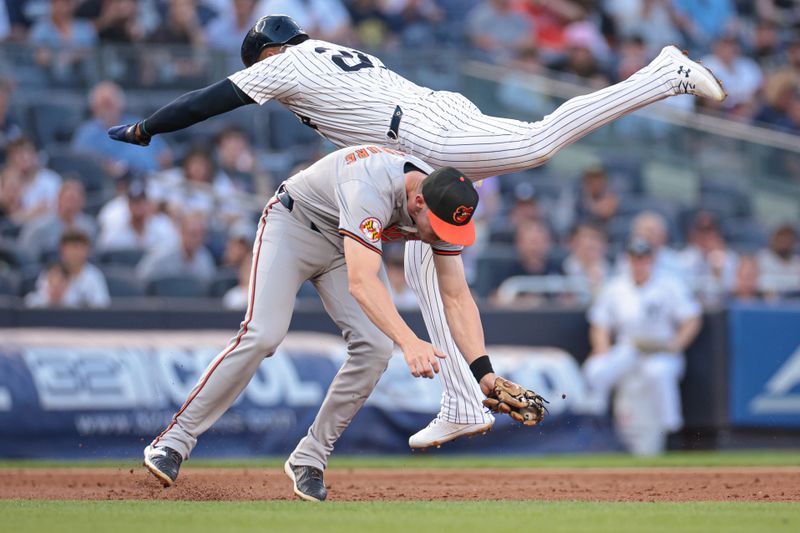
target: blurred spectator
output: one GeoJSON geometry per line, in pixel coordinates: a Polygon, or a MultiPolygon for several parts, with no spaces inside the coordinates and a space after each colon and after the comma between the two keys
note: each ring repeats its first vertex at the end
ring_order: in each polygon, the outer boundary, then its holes
{"type": "Polygon", "coordinates": [[[800,291],[800,256],[797,252],[797,234],[795,228],[788,224],[777,227],[771,236],[768,249],[761,250],[757,255],[756,261],[760,272],[759,281],[759,288],[766,293],[778,293],[782,294],[800,291]]]}
{"type": "MultiPolygon", "coordinates": [[[[650,397],[638,397],[631,410],[647,410],[651,430],[656,435],[645,435],[644,439],[630,443],[635,453],[650,454],[662,451],[665,445],[666,434],[680,429],[683,424],[679,384],[684,372],[685,364],[683,353],[699,332],[701,324],[701,308],[683,287],[675,283],[673,279],[653,275],[654,259],[648,242],[634,239],[627,247],[631,268],[629,274],[622,274],[606,284],[589,311],[591,355],[584,364],[584,373],[591,390],[591,404],[595,414],[603,414],[607,409],[612,390],[633,375],[644,381],[643,389],[650,397]]],[[[619,422],[624,424],[620,413],[616,413],[619,422]]]]}
{"type": "Polygon", "coordinates": [[[229,201],[236,193],[235,187],[229,177],[218,169],[216,164],[206,148],[198,146],[190,150],[186,155],[180,166],[164,171],[150,181],[148,191],[154,198],[166,203],[169,211],[175,218],[186,212],[201,212],[207,216],[228,223],[238,218],[241,208],[229,201]]]}
{"type": "Polygon", "coordinates": [[[100,41],[107,43],[132,43],[141,41],[144,35],[144,29],[139,16],[139,0],[84,0],[77,11],[78,16],[92,19],[100,41]]]}
{"type": "Polygon", "coordinates": [[[530,21],[512,9],[511,0],[489,0],[480,3],[468,13],[466,32],[473,46],[487,56],[496,61],[506,61],[516,58],[521,51],[532,46],[530,21]]]}
{"type": "Polygon", "coordinates": [[[572,286],[576,287],[578,299],[586,303],[593,297],[602,286],[608,277],[610,270],[608,262],[606,258],[607,238],[606,234],[601,227],[595,224],[585,222],[578,225],[574,230],[570,240],[570,253],[564,261],[562,269],[568,277],[572,286]]]}
{"type": "Polygon", "coordinates": [[[753,32],[750,54],[762,69],[770,69],[775,67],[780,60],[779,56],[781,51],[781,40],[775,24],[771,22],[760,20],[757,22],[753,32]]]}
{"type": "Polygon", "coordinates": [[[736,23],[736,13],[732,0],[672,0],[675,13],[675,20],[679,29],[687,38],[692,46],[701,49],[707,49],[708,45],[720,37],[727,31],[733,29],[736,23]]]}
{"type": "Polygon", "coordinates": [[[763,75],[759,66],[754,60],[741,54],[737,38],[732,34],[721,37],[714,45],[714,53],[703,58],[703,63],[714,72],[715,76],[721,80],[729,95],[722,104],[723,107],[730,110],[740,106],[747,106],[753,103],[755,97],[762,84],[763,75]]]}
{"type": "Polygon", "coordinates": [[[252,264],[252,255],[248,249],[248,253],[243,257],[238,270],[238,284],[227,291],[223,297],[223,308],[231,310],[243,310],[247,308],[249,303],[248,298],[249,294],[248,290],[252,264]]]}
{"type": "Polygon", "coordinates": [[[514,201],[508,213],[507,221],[502,222],[504,226],[516,227],[531,221],[539,221],[543,219],[542,209],[536,196],[536,191],[534,186],[528,182],[523,182],[516,185],[514,189],[514,201]]]}
{"type": "Polygon", "coordinates": [[[605,170],[600,166],[591,166],[584,171],[580,184],[580,188],[576,196],[573,210],[577,221],[582,222],[586,221],[605,226],[617,212],[619,207],[619,197],[611,188],[605,170]]]}
{"type": "Polygon", "coordinates": [[[435,25],[442,20],[443,13],[434,0],[383,0],[382,9],[388,23],[390,31],[398,35],[405,44],[419,46],[434,39],[435,25]]]}
{"type": "Polygon", "coordinates": [[[145,184],[140,181],[134,181],[130,185],[126,196],[120,197],[107,204],[101,212],[99,218],[101,229],[97,247],[104,251],[126,249],[134,249],[150,252],[162,247],[173,248],[177,245],[179,238],[177,231],[170,218],[162,213],[156,212],[154,204],[147,197],[145,184]]]}
{"type": "Polygon", "coordinates": [[[11,23],[5,1],[0,1],[0,42],[4,41],[10,37],[12,28],[11,23]]]}
{"type": "Polygon", "coordinates": [[[22,182],[16,174],[12,174],[0,173],[0,221],[11,227],[19,227],[24,221],[22,216],[24,212],[22,205],[22,182]]]}
{"type": "MultiPolygon", "coordinates": [[[[549,229],[543,222],[529,220],[521,223],[516,229],[514,243],[517,256],[514,263],[500,263],[491,270],[491,287],[496,288],[509,278],[517,276],[533,276],[556,275],[563,273],[557,260],[553,255],[553,245],[549,229]]],[[[523,304],[528,306],[537,305],[543,301],[539,295],[526,295],[516,297],[514,304],[523,304]]],[[[504,304],[511,302],[497,302],[504,304]]]]}
{"type": "Polygon", "coordinates": [[[110,306],[110,298],[105,278],[100,270],[88,262],[91,246],[89,236],[78,230],[68,230],[60,237],[60,263],[47,269],[38,279],[36,290],[26,296],[25,302],[28,307],[62,307],[77,308],[82,307],[101,308],[110,306]]]}
{"type": "Polygon", "coordinates": [[[0,163],[4,162],[5,152],[9,142],[19,138],[23,135],[23,131],[14,119],[8,114],[10,101],[13,91],[13,85],[11,81],[0,78],[0,163]]]}
{"type": "Polygon", "coordinates": [[[78,231],[93,240],[97,231],[97,227],[93,218],[82,212],[85,205],[85,194],[83,184],[76,180],[66,180],[61,187],[59,194],[55,211],[46,213],[32,220],[24,225],[19,236],[18,245],[35,258],[40,258],[45,253],[57,250],[62,235],[67,232],[78,231]]]}
{"type": "Polygon", "coordinates": [[[94,155],[101,159],[108,174],[117,177],[129,172],[146,174],[169,166],[172,161],[172,155],[164,140],[159,137],[153,138],[148,148],[113,141],[108,136],[107,131],[110,127],[123,123],[135,123],[139,119],[124,114],[125,106],[125,96],[122,90],[115,82],[103,81],[94,86],[88,99],[92,117],[77,128],[72,140],[72,148],[76,151],[94,155]]]}
{"type": "Polygon", "coordinates": [[[763,292],[760,287],[759,278],[761,277],[759,271],[759,265],[756,258],[749,256],[742,256],[739,261],[736,272],[735,284],[731,295],[731,299],[737,301],[746,301],[761,300],[773,296],[763,292]]]}
{"type": "Polygon", "coordinates": [[[149,41],[156,43],[190,45],[199,46],[204,44],[206,40],[198,14],[196,0],[169,0],[167,13],[162,22],[148,38],[149,41]]]}
{"type": "Polygon", "coordinates": [[[211,48],[229,53],[233,56],[238,65],[240,61],[239,54],[244,36],[263,14],[255,10],[256,0],[231,0],[232,7],[220,13],[218,17],[210,22],[206,31],[208,43],[211,48]]]}
{"type": "Polygon", "coordinates": [[[682,265],[690,288],[696,292],[705,303],[719,303],[724,293],[732,290],[734,283],[738,259],[736,253],[729,249],[721,233],[717,222],[713,215],[702,210],[695,218],[689,233],[688,245],[680,254],[682,265]]]}
{"type": "Polygon", "coordinates": [[[779,25],[784,28],[800,28],[800,7],[796,1],[790,0],[755,0],[754,2],[758,18],[779,25]]]}
{"type": "MultiPolygon", "coordinates": [[[[653,211],[643,211],[634,218],[631,225],[631,238],[643,240],[648,243],[653,252],[655,273],[659,275],[668,275],[683,283],[683,266],[681,258],[677,251],[668,246],[668,230],[666,221],[662,215],[653,211]]],[[[630,267],[625,254],[618,259],[618,270],[622,273],[628,273],[630,267]]]]}
{"type": "Polygon", "coordinates": [[[61,176],[49,169],[41,167],[35,146],[32,141],[24,137],[20,137],[8,144],[6,154],[6,161],[0,177],[6,192],[4,196],[10,194],[11,189],[18,189],[17,205],[6,204],[13,214],[13,218],[18,224],[26,222],[43,214],[49,210],[55,208],[57,196],[61,186],[61,176]]]}
{"type": "Polygon", "coordinates": [[[629,77],[642,68],[646,66],[652,54],[647,48],[643,39],[640,36],[637,35],[624,39],[620,44],[617,50],[617,61],[613,73],[614,81],[624,80],[629,77]]]}
{"type": "Polygon", "coordinates": [[[382,0],[351,0],[346,4],[352,21],[355,36],[360,45],[370,49],[376,49],[387,46],[392,39],[388,29],[389,23],[388,19],[382,9],[383,5],[382,0]]]}
{"type": "Polygon", "coordinates": [[[418,300],[415,294],[408,286],[405,279],[404,258],[404,247],[402,246],[393,246],[387,250],[384,254],[387,275],[391,291],[393,301],[398,310],[415,310],[419,308],[418,300]]]}
{"type": "Polygon", "coordinates": [[[606,64],[610,55],[610,51],[603,36],[595,25],[585,20],[570,24],[564,31],[564,38],[565,46],[563,56],[549,65],[554,70],[589,80],[591,84],[600,87],[604,87],[610,83],[606,71],[606,64]]]}
{"type": "Polygon", "coordinates": [[[341,44],[351,41],[351,21],[348,11],[340,0],[260,0],[255,11],[262,16],[269,14],[284,14],[293,18],[305,32],[309,34],[312,39],[318,39],[341,44]]]}
{"type": "Polygon", "coordinates": [[[151,281],[160,277],[175,276],[187,276],[203,281],[209,281],[215,276],[216,268],[212,255],[204,246],[207,230],[205,218],[202,214],[187,214],[181,218],[180,227],[180,239],[177,245],[167,247],[163,246],[150,250],[142,259],[136,269],[136,276],[143,281],[151,281]]]}
{"type": "Polygon", "coordinates": [[[564,34],[566,26],[570,23],[584,19],[587,15],[586,11],[580,3],[572,0],[525,0],[515,6],[529,21],[533,37],[532,42],[546,54],[557,53],[563,51],[565,44],[565,38],[564,34]]]}
{"type": "MultiPolygon", "coordinates": [[[[646,45],[646,50],[649,56],[654,56],[658,54],[663,46],[670,44],[678,45],[683,42],[683,38],[675,23],[675,17],[671,0],[609,0],[606,4],[606,9],[615,21],[617,29],[621,36],[626,39],[634,38],[643,40],[646,45]]],[[[618,79],[623,79],[635,71],[632,71],[618,79]]]]}
{"type": "Polygon", "coordinates": [[[253,244],[255,236],[255,227],[246,221],[242,220],[232,226],[224,252],[221,266],[237,273],[242,263],[252,252],[253,244]]]}
{"type": "Polygon", "coordinates": [[[85,60],[98,40],[94,26],[88,21],[74,18],[75,0],[52,0],[50,4],[50,16],[41,19],[33,27],[29,36],[30,43],[36,46],[35,60],[40,65],[47,68],[53,80],[62,83],[75,83],[89,78],[89,74],[86,70],[91,64],[85,60]]]}
{"type": "Polygon", "coordinates": [[[755,117],[755,121],[792,133],[800,133],[800,120],[793,120],[792,109],[800,98],[800,77],[795,78],[794,73],[783,71],[772,75],[766,81],[764,88],[764,101],[760,109],[755,117]]]}
{"type": "MultiPolygon", "coordinates": [[[[215,152],[217,162],[220,171],[224,173],[231,181],[232,186],[240,193],[250,195],[254,193],[262,197],[271,194],[275,188],[270,177],[260,166],[255,152],[245,131],[235,126],[229,126],[221,131],[216,139],[215,152]]],[[[259,198],[259,212],[263,202],[259,198]]]]}

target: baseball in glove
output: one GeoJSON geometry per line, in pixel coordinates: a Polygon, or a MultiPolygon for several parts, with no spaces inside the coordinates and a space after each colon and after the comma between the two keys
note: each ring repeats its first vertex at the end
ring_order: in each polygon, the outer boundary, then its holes
{"type": "Polygon", "coordinates": [[[542,421],[547,410],[545,404],[550,403],[539,395],[513,382],[497,376],[492,390],[482,403],[493,412],[508,414],[513,420],[532,426],[542,421]]]}

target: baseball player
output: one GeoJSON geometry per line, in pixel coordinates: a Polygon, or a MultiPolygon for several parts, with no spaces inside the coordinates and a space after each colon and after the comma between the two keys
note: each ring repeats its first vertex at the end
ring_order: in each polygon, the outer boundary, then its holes
{"type": "Polygon", "coordinates": [[[182,461],[188,458],[200,435],[226,411],[249,382],[263,359],[273,354],[287,332],[297,291],[306,280],[312,280],[330,317],[341,328],[349,354],[332,383],[313,424],[285,464],[285,473],[293,480],[295,493],[303,499],[322,502],[327,496],[322,474],[337,439],[363,404],[387,367],[395,343],[402,351],[413,376],[433,378],[446,354],[416,336],[393,306],[381,255],[381,237],[384,231],[408,238],[417,238],[429,244],[437,269],[437,279],[448,323],[476,383],[489,398],[486,404],[525,422],[537,423],[543,415],[540,397],[494,375],[484,344],[481,320],[463,273],[460,250],[476,239],[472,216],[479,199],[472,182],[451,166],[435,170],[419,159],[385,147],[360,146],[338,150],[283,183],[264,209],[255,241],[247,311],[239,332],[226,348],[213,360],[169,426],[145,449],[145,466],[167,486],[175,482],[182,461]],[[517,411],[498,405],[520,402],[533,409],[517,411]]]}
{"type": "MultiPolygon", "coordinates": [[[[454,165],[474,181],[502,173],[514,172],[542,165],[561,149],[603,125],[654,102],[679,94],[691,94],[720,101],[727,96],[721,85],[709,70],[688,58],[673,46],[666,47],[651,63],[626,80],[597,92],[571,99],[538,122],[531,123],[483,115],[475,105],[460,94],[420,87],[390,70],[376,57],[350,48],[310,38],[291,18],[279,14],[262,17],[244,38],[241,53],[244,69],[210,86],[182,96],[139,123],[111,128],[108,135],[117,140],[147,146],[152,136],[184,128],[208,118],[245,105],[276,100],[294,112],[302,122],[339,147],[361,144],[384,144],[416,156],[435,167],[454,165]]],[[[490,429],[495,419],[481,407],[481,395],[461,357],[442,360],[443,395],[440,414],[426,428],[409,438],[411,448],[423,448],[490,429]]],[[[417,295],[431,340],[450,354],[458,350],[444,319],[441,296],[438,291],[432,249],[421,241],[409,241],[406,247],[406,278],[417,295]]]]}
{"type": "Polygon", "coordinates": [[[629,269],[610,281],[601,291],[589,312],[590,332],[592,354],[584,365],[584,374],[592,392],[590,405],[600,414],[607,410],[611,391],[627,373],[639,371],[647,381],[649,389],[654,396],[659,416],[658,424],[665,433],[676,431],[682,427],[679,382],[683,374],[685,365],[683,353],[699,332],[701,325],[701,308],[684,285],[667,273],[654,273],[654,250],[648,242],[640,238],[634,238],[626,248],[629,269]]]}

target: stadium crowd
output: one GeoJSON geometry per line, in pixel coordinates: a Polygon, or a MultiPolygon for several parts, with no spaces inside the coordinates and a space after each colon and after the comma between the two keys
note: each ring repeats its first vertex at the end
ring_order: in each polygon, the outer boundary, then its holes
{"type": "MultiPolygon", "coordinates": [[[[305,165],[326,149],[311,131],[280,135],[284,144],[264,146],[232,114],[212,135],[194,129],[154,140],[149,149],[113,142],[105,135],[108,126],[135,121],[153,106],[129,106],[130,87],[146,92],[197,86],[209,64],[207,51],[223,53],[231,70],[236,69],[242,36],[261,14],[283,12],[293,16],[313,37],[375,50],[420,50],[432,45],[466,47],[474,57],[531,72],[546,69],[596,87],[616,82],[643,66],[664,44],[676,43],[703,59],[723,81],[730,95],[720,108],[706,111],[800,135],[800,4],[791,0],[605,0],[0,0],[0,65],[7,64],[15,46],[31,50],[31,71],[4,69],[0,89],[0,294],[21,296],[28,306],[103,307],[119,297],[188,296],[221,298],[228,308],[244,308],[255,224],[268,196],[287,172],[305,165]],[[14,105],[15,93],[31,86],[85,94],[86,115],[55,98],[23,113],[14,105]],[[99,72],[94,56],[99,50],[120,56],[99,72]],[[273,164],[289,152],[288,164],[273,164]]],[[[645,198],[641,185],[642,161],[600,161],[572,180],[553,181],[537,171],[485,181],[481,191],[479,242],[464,254],[474,292],[498,305],[589,304],[613,276],[629,269],[624,243],[636,236],[649,243],[656,271],[676,274],[707,304],[718,305],[733,300],[790,298],[800,296],[800,267],[796,227],[788,223],[764,230],[751,220],[748,192],[704,183],[704,192],[718,201],[699,206],[666,206],[645,198]]],[[[411,307],[414,299],[403,287],[396,250],[386,257],[398,300],[411,307]]],[[[272,110],[270,127],[286,132],[304,128],[288,113],[272,110]]]]}

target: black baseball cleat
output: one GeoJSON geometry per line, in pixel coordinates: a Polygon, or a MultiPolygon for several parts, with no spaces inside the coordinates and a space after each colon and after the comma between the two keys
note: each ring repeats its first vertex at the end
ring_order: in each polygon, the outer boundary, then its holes
{"type": "Polygon", "coordinates": [[[153,447],[152,445],[145,448],[144,453],[144,466],[154,475],[159,479],[166,488],[173,485],[178,475],[181,463],[183,459],[180,453],[173,449],[168,447],[153,447]]]}
{"type": "Polygon", "coordinates": [[[324,483],[322,470],[315,467],[302,465],[294,466],[287,460],[284,466],[284,470],[286,474],[293,482],[294,493],[304,500],[321,502],[325,500],[327,496],[327,492],[324,483]]]}

